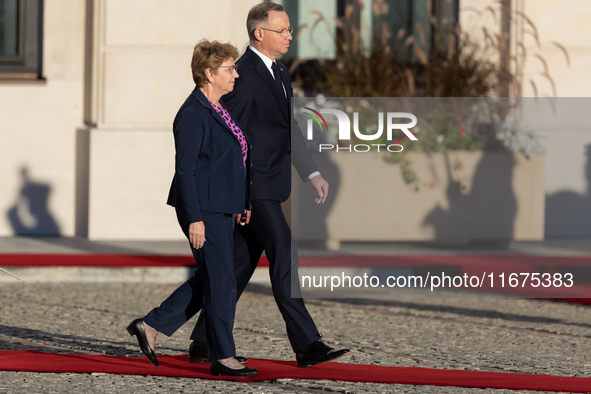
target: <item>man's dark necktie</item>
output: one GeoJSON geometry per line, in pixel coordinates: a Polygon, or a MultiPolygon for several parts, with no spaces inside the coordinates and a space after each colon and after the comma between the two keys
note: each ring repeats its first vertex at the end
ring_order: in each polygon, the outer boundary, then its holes
{"type": "Polygon", "coordinates": [[[272,64],[272,69],[276,84],[279,91],[279,94],[282,99],[283,106],[284,105],[287,109],[288,103],[287,105],[287,100],[281,77],[279,71],[277,64],[274,61],[272,64]]]}

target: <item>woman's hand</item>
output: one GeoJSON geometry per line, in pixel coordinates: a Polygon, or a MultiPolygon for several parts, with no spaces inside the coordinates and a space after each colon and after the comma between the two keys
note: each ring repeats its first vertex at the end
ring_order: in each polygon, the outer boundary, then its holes
{"type": "Polygon", "coordinates": [[[235,214],[235,218],[236,222],[237,223],[243,226],[246,224],[250,223],[251,211],[246,209],[244,214],[235,214]],[[244,215],[244,221],[242,218],[244,215]]]}
{"type": "Polygon", "coordinates": [[[189,239],[192,246],[196,249],[200,249],[204,244],[206,240],[205,237],[205,228],[203,220],[198,222],[194,222],[189,225],[189,239]]]}

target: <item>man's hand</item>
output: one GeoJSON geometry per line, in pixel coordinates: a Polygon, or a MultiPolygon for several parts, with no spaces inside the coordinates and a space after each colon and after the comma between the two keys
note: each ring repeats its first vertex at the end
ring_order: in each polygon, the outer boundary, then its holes
{"type": "Polygon", "coordinates": [[[203,220],[198,222],[194,222],[189,225],[189,239],[192,246],[196,249],[202,248],[206,240],[205,237],[205,228],[203,220]]]}
{"type": "Polygon", "coordinates": [[[236,223],[240,224],[243,226],[246,224],[250,223],[251,211],[246,209],[244,214],[235,214],[235,217],[236,223]],[[242,215],[245,215],[246,217],[246,218],[245,222],[241,222],[242,215]]]}
{"type": "Polygon", "coordinates": [[[315,175],[310,181],[311,185],[316,189],[318,195],[315,199],[315,203],[318,204],[324,203],[327,197],[329,184],[321,175],[315,175]]]}

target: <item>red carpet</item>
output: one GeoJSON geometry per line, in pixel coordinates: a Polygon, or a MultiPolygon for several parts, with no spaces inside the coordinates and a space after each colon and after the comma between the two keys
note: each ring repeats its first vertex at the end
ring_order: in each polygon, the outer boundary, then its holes
{"type": "MultiPolygon", "coordinates": [[[[588,269],[591,274],[591,256],[562,257],[501,254],[491,254],[485,255],[478,254],[474,255],[341,255],[325,256],[300,256],[300,267],[356,267],[389,268],[435,266],[454,266],[476,268],[495,266],[499,268],[511,268],[510,272],[516,272],[531,269],[566,267],[584,269],[588,269]]],[[[124,255],[102,254],[0,254],[0,266],[17,266],[21,267],[46,266],[112,267],[191,266],[195,264],[192,255],[124,255]]],[[[268,261],[264,255],[259,262],[259,266],[268,266],[268,261]]],[[[591,275],[587,279],[591,280],[591,275]]]]}
{"type": "MultiPolygon", "coordinates": [[[[501,254],[476,255],[344,255],[322,256],[300,256],[300,267],[357,267],[390,268],[430,266],[455,266],[477,268],[489,266],[496,266],[500,268],[512,268],[511,273],[518,267],[523,273],[525,269],[552,267],[577,267],[581,269],[587,268],[591,274],[591,256],[562,257],[501,254]]],[[[102,254],[0,254],[0,266],[66,266],[99,267],[185,266],[191,266],[195,264],[192,255],[124,255],[102,254]]],[[[259,262],[259,266],[268,266],[268,261],[264,255],[259,262]]]]}
{"type": "MultiPolygon", "coordinates": [[[[480,292],[488,292],[533,298],[558,299],[588,303],[587,298],[591,298],[591,256],[562,257],[499,254],[481,255],[400,255],[378,256],[356,255],[300,256],[300,266],[307,268],[337,268],[341,267],[411,269],[414,275],[426,276],[428,272],[432,275],[443,272],[451,276],[465,275],[486,278],[479,287],[459,289],[480,292]],[[512,287],[508,284],[509,274],[534,273],[572,273],[574,280],[574,287],[555,287],[531,286],[531,281],[512,287]],[[505,284],[501,287],[500,274],[505,274],[505,284]],[[494,277],[494,287],[489,286],[494,277]]],[[[179,267],[195,265],[192,256],[138,255],[82,254],[78,255],[12,254],[0,254],[0,267],[39,267],[56,266],[95,267],[179,267]]],[[[260,268],[268,266],[268,260],[263,256],[259,263],[260,268]]]]}
{"type": "Polygon", "coordinates": [[[122,255],[100,254],[24,254],[0,254],[0,266],[5,267],[9,266],[20,267],[37,267],[60,266],[64,267],[68,266],[73,267],[165,267],[194,266],[195,262],[192,256],[140,255],[122,255]]]}
{"type": "MultiPolygon", "coordinates": [[[[338,363],[329,363],[306,369],[297,368],[295,361],[283,361],[259,359],[253,359],[248,362],[248,366],[259,369],[260,374],[249,378],[223,378],[246,382],[276,379],[320,379],[358,382],[389,383],[477,388],[489,388],[518,390],[563,391],[575,393],[591,393],[591,378],[565,377],[541,375],[454,370],[431,369],[411,367],[391,367],[338,363]]],[[[145,357],[127,357],[71,354],[56,354],[33,351],[0,351],[0,370],[13,371],[68,373],[97,373],[126,374],[220,379],[211,375],[208,364],[192,364],[187,361],[187,355],[171,356],[159,356],[160,367],[153,367],[145,357]]]]}

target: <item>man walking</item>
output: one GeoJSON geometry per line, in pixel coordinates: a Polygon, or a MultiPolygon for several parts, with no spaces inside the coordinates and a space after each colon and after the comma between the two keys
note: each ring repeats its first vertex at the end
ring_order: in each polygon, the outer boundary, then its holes
{"type": "MultiPolygon", "coordinates": [[[[234,235],[234,256],[236,269],[238,296],[242,293],[255,269],[261,255],[264,250],[270,264],[269,270],[274,296],[285,323],[288,337],[296,356],[299,367],[307,367],[336,359],[350,353],[349,349],[336,350],[329,347],[320,340],[320,335],[299,294],[298,263],[297,247],[281,208],[281,203],[286,201],[290,195],[292,156],[294,166],[304,181],[309,181],[317,191],[316,204],[322,203],[327,199],[329,185],[321,176],[307,148],[302,134],[299,128],[292,129],[293,120],[289,103],[293,95],[289,74],[285,66],[274,60],[288,51],[293,29],[282,5],[264,2],[253,7],[248,14],[247,23],[250,45],[243,56],[236,62],[240,77],[236,80],[233,92],[223,97],[224,102],[251,141],[252,183],[252,213],[246,226],[237,226],[234,235]]],[[[190,361],[199,362],[207,358],[206,338],[203,321],[201,316],[191,336],[190,361]]]]}

